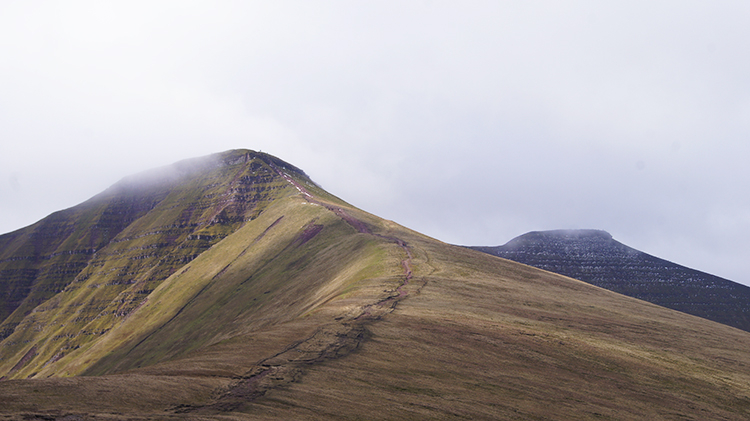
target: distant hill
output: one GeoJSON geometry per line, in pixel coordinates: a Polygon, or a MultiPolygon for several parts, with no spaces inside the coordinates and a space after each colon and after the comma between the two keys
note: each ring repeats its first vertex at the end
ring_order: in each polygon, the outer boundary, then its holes
{"type": "Polygon", "coordinates": [[[242,149],[182,162],[126,179],[88,201],[0,238],[0,420],[163,420],[498,419],[537,420],[750,419],[750,333],[598,288],[574,279],[435,240],[352,206],[322,189],[301,170],[271,155],[242,149]]]}
{"type": "Polygon", "coordinates": [[[750,332],[750,287],[664,260],[629,247],[613,239],[608,232],[596,230],[554,230],[528,233],[513,239],[504,245],[495,247],[470,247],[476,250],[581,280],[594,285],[669,308],[708,319],[750,332]]]}

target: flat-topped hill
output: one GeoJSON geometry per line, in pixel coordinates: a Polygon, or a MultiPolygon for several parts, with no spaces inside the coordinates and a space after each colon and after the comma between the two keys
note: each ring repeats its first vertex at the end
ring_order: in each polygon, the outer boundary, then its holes
{"type": "Polygon", "coordinates": [[[745,330],[750,332],[750,287],[664,260],[629,247],[613,239],[608,232],[595,230],[553,230],[528,233],[513,239],[503,246],[491,247],[471,247],[477,250],[584,281],[616,292],[745,330]]]}

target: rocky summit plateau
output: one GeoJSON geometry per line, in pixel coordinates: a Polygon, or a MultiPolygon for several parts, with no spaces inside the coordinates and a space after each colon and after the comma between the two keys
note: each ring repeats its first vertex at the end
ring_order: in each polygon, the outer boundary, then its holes
{"type": "Polygon", "coordinates": [[[515,238],[503,246],[491,247],[471,247],[477,250],[567,276],[616,292],[741,329],[750,332],[750,287],[658,258],[627,246],[613,239],[608,232],[597,230],[555,230],[531,232],[515,238]]]}
{"type": "Polygon", "coordinates": [[[353,207],[320,187],[300,169],[271,155],[243,149],[191,160],[127,178],[82,204],[55,213],[30,226],[0,237],[0,420],[101,420],[480,419],[537,420],[750,419],[750,333],[607,290],[579,280],[462,247],[450,245],[353,207]]]}

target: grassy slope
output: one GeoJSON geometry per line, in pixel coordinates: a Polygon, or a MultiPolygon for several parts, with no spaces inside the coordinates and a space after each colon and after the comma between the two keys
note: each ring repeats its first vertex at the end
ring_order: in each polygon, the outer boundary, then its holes
{"type": "MultiPolygon", "coordinates": [[[[376,303],[390,296],[403,280],[403,249],[390,240],[359,232],[348,223],[320,204],[310,203],[294,189],[291,194],[278,199],[256,219],[215,245],[169,278],[150,294],[148,302],[91,346],[69,354],[37,375],[100,375],[73,380],[51,378],[36,382],[19,380],[0,382],[0,395],[10,399],[5,413],[60,411],[95,413],[102,417],[125,411],[131,416],[152,416],[177,405],[199,405],[248,374],[269,357],[283,352],[289,345],[310,340],[295,349],[295,358],[302,356],[321,357],[352,330],[340,320],[350,321],[362,314],[363,306],[376,303]],[[182,383],[191,385],[186,392],[175,393],[182,383]],[[144,390],[160,390],[164,392],[143,397],[144,390]],[[111,375],[129,370],[131,374],[111,375]]],[[[346,206],[311,185],[306,185],[329,205],[346,206]]],[[[355,334],[353,346],[359,345],[355,334]]],[[[350,345],[341,344],[336,351],[350,345]]]]}
{"type": "Polygon", "coordinates": [[[99,250],[111,240],[132,220],[141,217],[166,196],[166,191],[155,189],[142,195],[122,194],[114,201],[111,192],[106,192],[76,207],[55,213],[32,226],[0,236],[0,277],[3,281],[0,285],[0,292],[5,299],[0,302],[0,340],[9,336],[15,327],[37,306],[61,291],[88,265],[95,250],[99,250]]]}
{"type": "Polygon", "coordinates": [[[399,231],[394,234],[410,243],[414,257],[415,276],[410,282],[410,294],[391,315],[369,326],[371,338],[361,350],[344,358],[316,365],[298,382],[270,392],[243,410],[257,418],[368,419],[440,418],[449,419],[747,419],[750,415],[750,336],[745,332],[613,293],[568,278],[399,231]]]}
{"type": "MultiPolygon", "coordinates": [[[[273,304],[278,316],[288,314],[278,305],[296,309],[275,323],[261,325],[248,309],[245,320],[218,333],[194,352],[118,376],[0,383],[0,396],[17,396],[16,410],[54,408],[59,414],[96,413],[103,419],[124,411],[131,417],[206,419],[368,419],[746,419],[750,414],[750,336],[746,332],[635,300],[574,280],[429,239],[350,208],[347,212],[368,223],[379,236],[357,233],[346,225],[329,240],[320,231],[320,243],[309,250],[327,250],[333,238],[361,239],[366,247],[335,255],[359,269],[345,271],[347,281],[330,286],[339,271],[330,272],[306,298],[319,297],[317,308],[283,299],[273,304]],[[384,236],[408,242],[413,273],[394,311],[365,322],[366,338],[355,350],[330,358],[309,358],[301,364],[283,354],[285,349],[328,328],[335,330],[338,317],[352,325],[365,306],[386,296],[397,285],[403,251],[384,236]],[[221,404],[245,380],[261,366],[278,367],[275,388],[264,390],[265,395],[242,394],[242,403],[221,404]],[[361,267],[355,263],[372,252],[383,254],[361,267]],[[80,393],[74,404],[65,399],[71,389],[80,393]],[[55,404],[42,405],[30,388],[55,404]],[[281,370],[285,365],[297,367],[292,375],[281,370]],[[142,394],[162,387],[164,393],[142,394]]],[[[305,207],[308,217],[336,225],[341,221],[329,219],[322,207],[302,204],[301,198],[291,197],[281,208],[305,207]]],[[[236,270],[264,271],[243,263],[236,270]]],[[[270,272],[267,281],[273,285],[280,278],[270,272]]],[[[289,268],[291,257],[274,266],[289,268]]],[[[279,243],[289,243],[294,233],[279,243]]],[[[300,290],[288,297],[300,297],[300,290]]]]}
{"type": "Polygon", "coordinates": [[[220,242],[172,276],[148,296],[148,301],[95,345],[58,362],[59,371],[97,376],[0,382],[1,415],[22,420],[24,414],[82,415],[98,419],[408,419],[747,419],[750,415],[750,334],[593,287],[588,284],[473,251],[441,243],[347,206],[311,185],[304,184],[320,203],[310,204],[295,190],[275,202],[260,217],[220,242]],[[350,220],[364,222],[373,233],[359,232],[350,220]],[[406,269],[414,275],[404,283],[406,269]],[[321,205],[344,210],[338,214],[321,205]]]}
{"type": "MultiPolygon", "coordinates": [[[[60,214],[67,215],[63,220],[56,214],[12,239],[13,243],[22,245],[2,251],[13,256],[32,257],[41,244],[33,238],[41,236],[52,246],[44,246],[45,254],[55,249],[54,258],[37,259],[41,270],[34,280],[34,287],[24,302],[7,321],[21,318],[15,331],[2,341],[0,348],[0,374],[13,378],[62,374],[58,367],[81,354],[100,340],[103,335],[126,319],[147,300],[148,295],[173,273],[250,219],[256,218],[266,206],[278,197],[297,192],[269,166],[270,157],[250,151],[231,151],[187,164],[201,166],[200,171],[183,170],[178,178],[164,182],[161,173],[157,181],[135,177],[120,183],[94,199],[60,214]],[[59,283],[55,273],[68,271],[71,262],[55,262],[95,238],[106,237],[106,242],[95,247],[96,254],[81,255],[86,261],[70,270],[65,282],[59,283]],[[49,285],[55,286],[47,296],[34,295],[36,289],[50,290],[49,285]],[[47,266],[53,274],[45,274],[47,266]]],[[[18,261],[34,263],[35,259],[23,259],[0,263],[1,268],[18,261]]],[[[15,285],[14,279],[3,278],[3,284],[15,285]]],[[[186,166],[185,161],[172,167],[186,166]]]]}
{"type": "MultiPolygon", "coordinates": [[[[352,228],[319,206],[308,204],[297,196],[278,201],[259,218],[199,257],[182,271],[169,279],[150,296],[149,302],[124,323],[107,335],[116,351],[99,364],[87,370],[87,374],[100,374],[151,365],[162,360],[182,357],[194,350],[255,334],[298,319],[306,319],[322,304],[353,287],[352,282],[389,273],[382,266],[388,262],[386,251],[379,249],[377,241],[357,234],[352,228]],[[310,224],[323,226],[319,233],[303,244],[300,236],[310,224]],[[141,333],[145,324],[151,325],[146,334],[141,333]]],[[[239,375],[248,367],[241,364],[223,371],[215,366],[204,368],[212,373],[239,375]]],[[[182,364],[168,371],[203,372],[203,368],[182,364]]],[[[229,367],[233,364],[229,361],[224,366],[229,367]]]]}
{"type": "Polygon", "coordinates": [[[94,347],[60,361],[62,374],[74,374],[89,366],[91,360],[103,358],[84,373],[108,375],[70,379],[19,380],[0,382],[0,395],[11,402],[1,413],[93,413],[102,418],[125,412],[131,417],[167,417],[163,410],[180,405],[198,405],[209,402],[219,390],[227,389],[240,377],[253,370],[259,362],[281,352],[291,344],[316,335],[323,342],[307,344],[306,351],[319,355],[330,343],[330,339],[345,332],[336,317],[353,318],[361,313],[363,304],[381,300],[402,281],[402,250],[389,241],[360,233],[322,206],[310,204],[297,194],[277,201],[256,220],[216,245],[166,281],[150,295],[149,301],[123,323],[106,334],[94,347]],[[300,236],[311,223],[324,226],[315,236],[303,243],[300,236]],[[111,375],[129,369],[130,374],[111,375]]]}

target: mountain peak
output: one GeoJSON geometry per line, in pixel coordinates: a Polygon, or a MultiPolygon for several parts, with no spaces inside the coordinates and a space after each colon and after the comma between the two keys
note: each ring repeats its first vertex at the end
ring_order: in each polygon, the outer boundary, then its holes
{"type": "Polygon", "coordinates": [[[606,231],[602,230],[594,229],[564,229],[562,230],[534,231],[537,233],[552,236],[570,238],[606,238],[611,239],[612,235],[606,231]]]}
{"type": "Polygon", "coordinates": [[[258,152],[248,149],[235,149],[200,157],[185,159],[172,164],[148,170],[125,177],[111,187],[116,191],[138,189],[174,183],[194,175],[204,173],[218,168],[250,163],[255,160],[295,173],[306,178],[308,177],[302,170],[278,158],[263,152],[258,152]]]}
{"type": "MultiPolygon", "coordinates": [[[[562,247],[569,253],[575,250],[586,250],[593,247],[596,248],[618,244],[608,232],[602,230],[586,229],[578,229],[574,230],[563,230],[533,231],[522,235],[511,240],[503,246],[485,248],[500,251],[517,250],[526,249],[541,250],[546,249],[554,245],[557,247],[562,247]]],[[[488,251],[481,248],[484,251],[488,251]]]]}
{"type": "Polygon", "coordinates": [[[526,239],[536,239],[553,238],[573,240],[580,239],[598,239],[609,240],[613,239],[612,235],[606,231],[594,229],[563,229],[559,230],[532,231],[516,238],[517,239],[525,238],[526,239]]]}
{"type": "MultiPolygon", "coordinates": [[[[104,194],[10,234],[0,235],[0,403],[0,419],[352,419],[356,418],[431,419],[661,419],[665,417],[727,419],[749,418],[750,336],[745,332],[619,295],[560,275],[437,241],[358,209],[325,192],[294,166],[262,152],[236,150],[166,166],[167,176],[133,178],[104,194]]],[[[605,232],[531,233],[533,256],[554,255],[540,247],[551,245],[587,262],[592,248],[631,258],[627,264],[647,262],[645,254],[630,255],[605,232]]]]}
{"type": "Polygon", "coordinates": [[[746,286],[658,258],[627,246],[615,240],[609,233],[599,230],[554,230],[529,232],[511,240],[503,246],[491,247],[470,247],[480,251],[580,280],[616,292],[745,330],[750,332],[750,287],[746,286]]]}
{"type": "MultiPolygon", "coordinates": [[[[96,293],[90,295],[103,302],[111,302],[109,312],[124,317],[134,311],[157,286],[181,267],[258,216],[279,198],[298,193],[291,181],[314,185],[300,169],[268,154],[245,149],[239,149],[186,160],[124,178],[103,192],[75,207],[54,213],[33,225],[0,237],[0,271],[5,288],[12,292],[10,299],[0,302],[0,341],[10,336],[35,307],[60,292],[73,292],[85,285],[96,293]],[[105,272],[96,268],[112,264],[105,272]]],[[[100,330],[108,329],[115,323],[111,317],[98,314],[99,309],[83,316],[101,325],[100,330]]],[[[86,323],[67,323],[65,333],[56,336],[75,335],[86,323]]],[[[61,339],[47,339],[43,343],[64,343],[61,339]]],[[[80,340],[71,341],[73,347],[81,345],[80,340]]],[[[85,306],[89,301],[74,304],[85,306]]]]}

